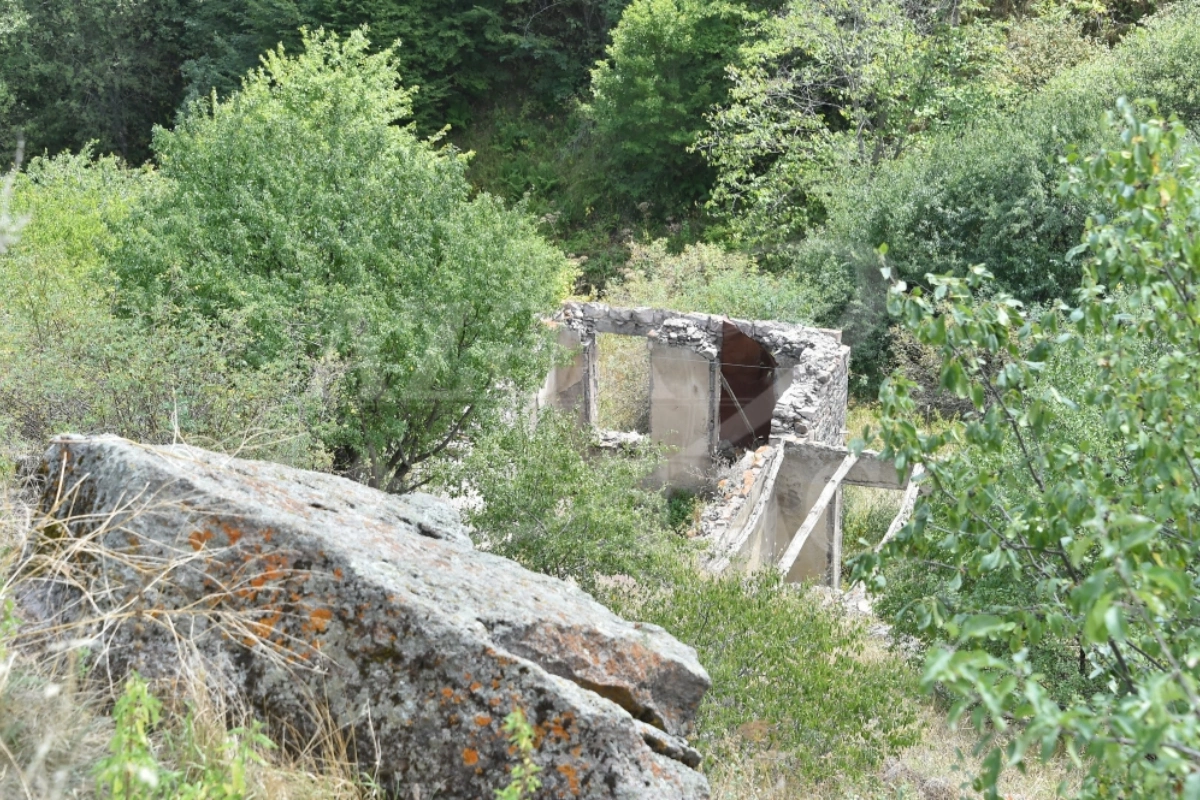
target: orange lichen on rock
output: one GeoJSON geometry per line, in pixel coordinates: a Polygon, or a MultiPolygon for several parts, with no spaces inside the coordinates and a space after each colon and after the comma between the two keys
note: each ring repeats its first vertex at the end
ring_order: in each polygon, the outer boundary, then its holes
{"type": "Polygon", "coordinates": [[[479,761],[479,755],[476,750],[469,748],[464,748],[462,751],[462,757],[463,761],[466,766],[475,766],[479,761]]]}
{"type": "Polygon", "coordinates": [[[243,535],[242,531],[232,524],[226,523],[221,525],[222,530],[225,534],[228,540],[228,545],[233,546],[241,539],[243,535]]]}
{"type": "Polygon", "coordinates": [[[580,787],[578,773],[576,769],[570,765],[566,764],[560,764],[555,769],[566,778],[570,792],[576,795],[580,794],[580,787]]]}
{"type": "Polygon", "coordinates": [[[189,537],[189,542],[195,551],[200,551],[214,536],[213,532],[206,530],[196,530],[189,537]]]}
{"type": "Polygon", "coordinates": [[[567,741],[570,739],[570,735],[566,729],[561,723],[560,718],[555,718],[548,723],[549,733],[562,741],[567,741]]]}
{"type": "Polygon", "coordinates": [[[480,727],[486,727],[490,725],[492,721],[492,717],[488,715],[476,715],[475,720],[476,724],[480,727]]]}
{"type": "Polygon", "coordinates": [[[317,632],[324,632],[333,615],[332,610],[321,608],[312,610],[309,615],[311,628],[317,632]]]}

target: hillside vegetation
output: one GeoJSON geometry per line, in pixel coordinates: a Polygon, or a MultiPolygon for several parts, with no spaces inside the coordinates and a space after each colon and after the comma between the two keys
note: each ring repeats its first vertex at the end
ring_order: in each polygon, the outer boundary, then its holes
{"type": "MultiPolygon", "coordinates": [[[[583,587],[623,615],[660,624],[695,649],[713,677],[695,742],[717,797],[1200,797],[1199,395],[1194,378],[1200,345],[1200,7],[1194,2],[909,3],[892,0],[328,0],[10,1],[0,4],[0,145],[15,156],[0,206],[0,795],[18,797],[369,797],[377,793],[368,766],[350,764],[336,729],[303,748],[276,749],[251,710],[195,684],[174,693],[136,681],[103,689],[90,680],[87,644],[40,662],[26,654],[20,605],[31,537],[45,535],[16,474],[59,431],[106,432],[150,443],[180,442],[344,475],[389,492],[423,489],[458,496],[482,546],[583,587]],[[596,455],[574,423],[548,412],[532,427],[522,402],[557,357],[541,317],[569,295],[841,328],[853,348],[854,446],[870,442],[901,468],[922,463],[930,489],[909,524],[877,554],[892,509],[866,495],[848,495],[847,547],[860,553],[845,577],[863,581],[895,638],[816,588],[784,586],[771,575],[714,578],[700,573],[687,498],[645,488],[660,452],[596,455]]],[[[529,746],[518,719],[511,724],[514,754],[529,746]]]]}

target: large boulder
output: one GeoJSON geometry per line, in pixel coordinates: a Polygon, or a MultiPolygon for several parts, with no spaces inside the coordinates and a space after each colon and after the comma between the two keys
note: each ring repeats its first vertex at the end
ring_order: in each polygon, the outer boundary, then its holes
{"type": "MultiPolygon", "coordinates": [[[[44,511],[65,523],[46,525],[47,535],[90,540],[86,564],[102,610],[120,610],[104,633],[104,665],[118,677],[133,669],[151,677],[170,677],[186,659],[200,657],[207,671],[249,698],[266,716],[303,736],[314,730],[314,717],[326,713],[339,728],[352,729],[358,762],[405,797],[487,799],[506,782],[515,758],[501,726],[505,715],[519,706],[534,725],[545,798],[707,798],[707,782],[695,769],[699,758],[685,741],[709,679],[692,650],[655,625],[626,622],[573,586],[474,548],[452,507],[425,495],[390,496],[337,477],[225,456],[185,446],[147,447],[114,437],[63,437],[53,440],[42,465],[44,511]]],[[[60,597],[59,614],[81,613],[60,597]]]]}

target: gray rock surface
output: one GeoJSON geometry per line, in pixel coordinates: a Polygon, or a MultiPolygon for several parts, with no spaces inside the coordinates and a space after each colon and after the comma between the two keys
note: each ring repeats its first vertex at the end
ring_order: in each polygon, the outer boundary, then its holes
{"type": "Polygon", "coordinates": [[[711,682],[692,651],[657,626],[626,622],[574,587],[475,549],[452,507],[426,495],[389,496],[337,477],[223,456],[189,447],[147,447],[114,437],[63,437],[54,440],[45,456],[43,506],[68,524],[50,529],[97,537],[104,547],[88,568],[108,589],[99,602],[128,610],[127,620],[106,631],[104,663],[118,676],[133,668],[151,677],[169,677],[184,657],[180,642],[190,642],[215,672],[275,720],[286,720],[302,737],[313,730],[312,709],[324,707],[337,725],[353,730],[359,763],[405,797],[490,798],[515,761],[501,727],[505,715],[519,706],[535,726],[544,798],[700,798],[709,796],[696,753],[686,744],[698,703],[711,682]]]}

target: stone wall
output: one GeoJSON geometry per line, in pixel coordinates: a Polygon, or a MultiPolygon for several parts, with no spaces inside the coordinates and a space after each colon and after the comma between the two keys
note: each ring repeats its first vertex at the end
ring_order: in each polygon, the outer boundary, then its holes
{"type": "MultiPolygon", "coordinates": [[[[709,361],[718,372],[724,325],[729,324],[763,346],[773,357],[778,367],[774,390],[779,398],[772,413],[771,439],[784,437],[836,445],[842,441],[848,391],[849,348],[840,343],[840,332],[770,321],[741,320],[694,312],[684,313],[664,309],[616,307],[601,303],[566,302],[553,321],[571,332],[568,337],[579,342],[579,374],[595,375],[595,336],[601,333],[648,337],[660,359],[673,358],[695,361],[697,357],[709,361]]],[[[688,369],[684,387],[665,386],[662,382],[671,378],[661,374],[658,385],[652,388],[652,420],[655,393],[676,406],[684,392],[699,381],[688,369]]],[[[714,431],[719,431],[719,421],[715,417],[706,433],[711,457],[718,443],[714,431]]],[[[720,377],[718,373],[710,383],[714,409],[720,409],[720,377]]],[[[687,429],[699,433],[698,427],[689,423],[687,429]]],[[[687,460],[695,463],[694,453],[687,460]]],[[[652,438],[662,440],[652,431],[652,438]]]]}

